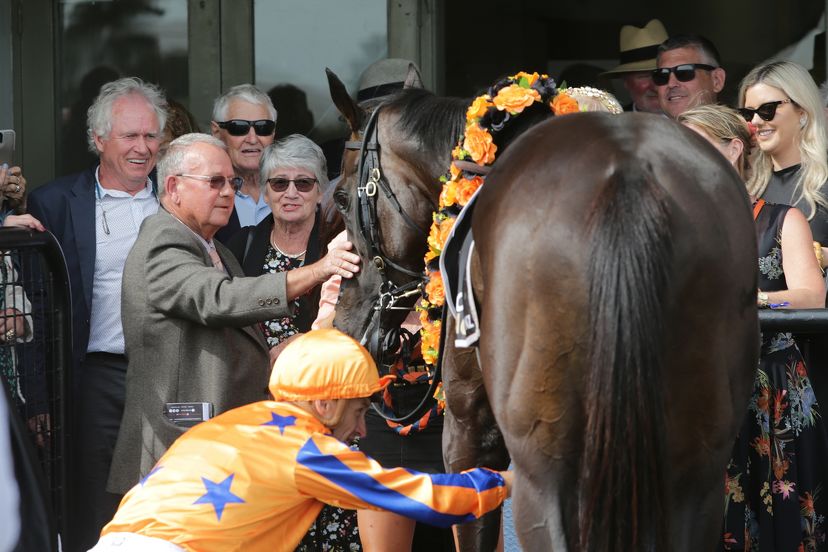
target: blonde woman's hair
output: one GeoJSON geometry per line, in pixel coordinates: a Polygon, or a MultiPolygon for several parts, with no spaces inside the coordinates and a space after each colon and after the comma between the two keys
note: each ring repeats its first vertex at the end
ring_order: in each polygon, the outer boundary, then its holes
{"type": "Polygon", "coordinates": [[[751,135],[749,127],[743,117],[733,109],[720,104],[705,104],[690,109],[680,114],[677,119],[678,123],[693,125],[706,133],[710,138],[723,144],[727,144],[732,140],[739,140],[743,145],[743,151],[735,165],[737,171],[742,179],[747,181],[750,176],[751,160],[751,135]]]}
{"type": "MultiPolygon", "coordinates": [[[[800,132],[798,144],[801,162],[800,177],[794,189],[791,204],[796,204],[803,198],[807,203],[810,211],[805,213],[809,221],[816,213],[817,204],[828,209],[828,198],[819,190],[828,178],[828,162],[825,157],[828,150],[828,140],[822,102],[816,85],[807,70],[794,62],[781,61],[766,64],[756,67],[741,81],[739,92],[739,105],[744,108],[746,91],[750,88],[760,83],[779,89],[787,95],[795,105],[805,112],[806,121],[800,132]]],[[[750,194],[759,197],[763,194],[771,178],[773,168],[771,156],[759,150],[747,187],[750,194]]]]}

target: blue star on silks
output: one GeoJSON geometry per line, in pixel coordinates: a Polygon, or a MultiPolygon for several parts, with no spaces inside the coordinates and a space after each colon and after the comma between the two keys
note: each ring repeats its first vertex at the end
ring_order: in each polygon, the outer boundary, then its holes
{"type": "Polygon", "coordinates": [[[155,467],[141,479],[139,483],[143,487],[149,478],[157,472],[163,468],[164,467],[159,465],[155,467]]]}
{"type": "Polygon", "coordinates": [[[273,426],[279,427],[280,433],[283,436],[285,428],[291,426],[295,425],[296,420],[296,416],[282,416],[275,413],[271,412],[272,419],[260,425],[273,426]]]}
{"type": "Polygon", "coordinates": [[[207,492],[196,500],[193,504],[201,504],[208,503],[214,506],[218,520],[220,521],[222,516],[225,505],[229,503],[245,503],[245,500],[231,492],[230,489],[235,474],[230,474],[226,479],[219,483],[214,482],[204,477],[201,478],[207,490],[207,492]]]}

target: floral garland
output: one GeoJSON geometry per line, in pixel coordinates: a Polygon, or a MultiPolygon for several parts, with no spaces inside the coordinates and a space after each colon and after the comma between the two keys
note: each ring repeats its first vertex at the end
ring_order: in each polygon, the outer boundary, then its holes
{"type": "MultiPolygon", "coordinates": [[[[433,214],[433,221],[428,238],[428,251],[425,257],[426,271],[428,280],[423,297],[416,307],[420,313],[422,354],[426,363],[433,366],[439,355],[442,310],[445,298],[442,276],[439,270],[439,257],[457,216],[485,180],[479,175],[462,170],[457,166],[456,161],[471,161],[482,166],[489,166],[494,162],[498,148],[493,139],[512,119],[536,103],[547,104],[555,115],[580,111],[577,101],[562,89],[557,89],[554,80],[544,74],[519,72],[496,83],[484,94],[475,98],[467,111],[464,135],[452,153],[452,161],[448,174],[441,177],[442,189],[439,199],[439,211],[433,214]]],[[[438,401],[442,397],[438,389],[438,401]]]]}

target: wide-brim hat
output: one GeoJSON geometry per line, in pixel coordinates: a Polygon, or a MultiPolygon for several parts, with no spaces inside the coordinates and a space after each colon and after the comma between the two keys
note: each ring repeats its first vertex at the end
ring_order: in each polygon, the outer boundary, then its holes
{"type": "Polygon", "coordinates": [[[389,375],[380,378],[374,360],[365,348],[352,338],[335,329],[322,329],[308,332],[293,340],[276,359],[270,379],[269,389],[276,401],[287,401],[330,400],[368,397],[383,389],[396,378],[389,375]]]}
{"type": "Polygon", "coordinates": [[[658,67],[656,62],[658,46],[667,39],[668,35],[664,26],[658,19],[653,19],[642,28],[629,25],[623,26],[620,32],[620,50],[619,59],[620,63],[616,68],[601,74],[606,76],[622,75],[626,73],[644,71],[650,71],[658,67]]]}

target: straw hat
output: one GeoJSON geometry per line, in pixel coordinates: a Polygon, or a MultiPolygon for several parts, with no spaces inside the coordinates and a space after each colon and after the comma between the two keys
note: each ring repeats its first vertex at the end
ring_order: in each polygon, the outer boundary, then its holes
{"type": "Polygon", "coordinates": [[[380,378],[374,361],[366,349],[353,339],[336,329],[322,329],[305,333],[291,342],[276,359],[270,379],[269,388],[276,401],[296,401],[345,399],[367,397],[383,389],[395,378],[389,375],[380,378]]]}
{"type": "Polygon", "coordinates": [[[656,68],[657,47],[669,37],[662,23],[657,19],[653,19],[642,28],[629,25],[623,26],[620,32],[620,52],[619,57],[620,65],[613,69],[601,75],[606,76],[621,76],[625,73],[643,71],[650,71],[656,68]]]}

